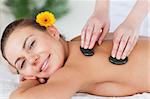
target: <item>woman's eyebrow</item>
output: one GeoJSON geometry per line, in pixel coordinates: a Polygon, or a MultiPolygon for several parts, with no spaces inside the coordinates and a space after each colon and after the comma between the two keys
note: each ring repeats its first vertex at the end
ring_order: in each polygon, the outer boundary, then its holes
{"type": "Polygon", "coordinates": [[[27,41],[31,36],[34,36],[32,34],[28,36],[28,38],[27,36],[25,40],[22,48],[24,49],[27,41]]]}
{"type": "MultiPolygon", "coordinates": [[[[28,40],[32,35],[33,37],[33,34],[32,34],[28,36],[27,36],[24,41],[22,48],[23,49],[25,49],[25,46],[28,40]]],[[[20,57],[18,58],[17,58],[14,64],[16,65],[16,63],[22,58],[20,57]]]]}

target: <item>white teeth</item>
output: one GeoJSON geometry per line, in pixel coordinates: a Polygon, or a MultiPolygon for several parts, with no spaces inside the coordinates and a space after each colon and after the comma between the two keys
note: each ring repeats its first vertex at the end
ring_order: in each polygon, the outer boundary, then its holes
{"type": "Polygon", "coordinates": [[[50,56],[50,54],[43,64],[42,68],[41,66],[41,71],[45,71],[48,67],[48,63],[50,56]]]}
{"type": "Polygon", "coordinates": [[[42,68],[42,70],[45,70],[47,67],[48,60],[46,60],[43,65],[42,68]]]}

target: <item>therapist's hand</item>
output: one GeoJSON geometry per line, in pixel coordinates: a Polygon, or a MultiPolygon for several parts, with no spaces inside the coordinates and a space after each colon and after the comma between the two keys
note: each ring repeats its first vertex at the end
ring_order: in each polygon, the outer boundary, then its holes
{"type": "Polygon", "coordinates": [[[138,33],[139,33],[137,28],[133,26],[135,25],[132,24],[132,20],[131,22],[125,22],[119,25],[118,27],[114,32],[113,46],[112,53],[111,52],[112,57],[116,57],[118,59],[124,59],[130,54],[134,47],[138,39],[139,35],[138,33]]]}
{"type": "Polygon", "coordinates": [[[81,34],[81,47],[85,48],[86,49],[92,49],[94,46],[97,40],[98,42],[99,46],[102,42],[106,34],[108,33],[109,29],[109,23],[110,25],[109,17],[106,13],[106,16],[105,14],[101,15],[93,14],[88,20],[84,27],[83,28],[81,34]]]}
{"type": "Polygon", "coordinates": [[[144,19],[147,15],[150,10],[148,6],[149,4],[148,0],[137,0],[136,4],[134,6],[129,14],[123,23],[115,30],[114,34],[114,38],[113,42],[114,42],[112,53],[112,57],[116,57],[118,59],[123,59],[127,56],[129,56],[129,55],[133,49],[138,39],[139,35],[138,32],[139,34],[139,29],[144,19]]]}

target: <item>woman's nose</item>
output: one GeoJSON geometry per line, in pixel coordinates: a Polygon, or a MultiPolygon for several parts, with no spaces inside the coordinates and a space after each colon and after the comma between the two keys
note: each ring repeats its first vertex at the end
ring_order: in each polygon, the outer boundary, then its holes
{"type": "Polygon", "coordinates": [[[35,54],[31,54],[27,55],[27,60],[28,60],[30,64],[35,65],[36,65],[39,59],[39,55],[35,54]]]}

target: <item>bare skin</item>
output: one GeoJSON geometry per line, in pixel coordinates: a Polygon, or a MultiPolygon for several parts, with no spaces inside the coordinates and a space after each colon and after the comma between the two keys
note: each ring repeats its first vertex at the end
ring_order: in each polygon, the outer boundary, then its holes
{"type": "MultiPolygon", "coordinates": [[[[53,73],[45,84],[41,84],[36,80],[27,80],[23,82],[21,82],[19,87],[11,94],[10,99],[26,99],[27,96],[30,99],[35,99],[33,98],[40,99],[48,99],[46,98],[53,99],[68,99],[72,97],[76,92],[83,92],[92,94],[96,95],[107,96],[124,96],[136,94],[136,93],[149,92],[150,88],[149,84],[150,78],[149,74],[148,74],[150,66],[149,59],[150,61],[150,55],[148,54],[150,50],[149,48],[150,44],[150,38],[147,38],[141,37],[138,42],[133,51],[129,57],[129,59],[128,63],[124,65],[119,65],[121,66],[111,64],[108,60],[109,55],[110,57],[112,46],[112,36],[108,35],[107,39],[103,42],[101,46],[96,45],[94,48],[94,52],[95,52],[94,56],[88,57],[84,56],[81,52],[79,48],[80,46],[80,37],[78,37],[69,42],[68,42],[61,40],[62,44],[66,46],[68,46],[68,51],[69,53],[66,61],[63,67],[59,69],[54,73],[53,73]]],[[[9,47],[8,44],[7,47],[9,47]]]]}
{"type": "MultiPolygon", "coordinates": [[[[94,76],[95,74],[98,78],[98,75],[102,74],[99,72],[101,72],[105,73],[102,75],[105,77],[110,77],[107,81],[103,82],[96,81],[100,83],[93,84],[82,89],[81,91],[97,95],[108,96],[119,96],[132,95],[136,93],[147,92],[148,90],[148,72],[149,72],[148,68],[150,68],[150,64],[148,60],[150,60],[150,56],[148,56],[148,51],[149,53],[150,49],[148,48],[150,44],[150,39],[142,37],[139,41],[135,48],[134,52],[129,56],[129,60],[127,64],[123,65],[119,65],[119,66],[111,64],[108,60],[109,55],[110,57],[110,53],[112,46],[112,41],[110,40],[112,36],[109,34],[105,41],[103,42],[102,46],[98,46],[96,45],[94,49],[95,53],[95,55],[90,58],[91,57],[86,57],[82,55],[80,51],[77,51],[78,49],[77,45],[79,45],[80,38],[78,38],[74,39],[71,45],[71,48],[75,50],[76,50],[74,54],[74,51],[71,52],[74,59],[72,59],[70,60],[74,63],[71,63],[76,65],[76,68],[78,65],[80,69],[82,65],[85,72],[88,71],[88,67],[89,65],[90,67],[89,68],[95,68],[93,72],[92,70],[91,73],[95,73],[94,76]],[[75,59],[79,59],[80,56],[80,63],[79,61],[75,59]],[[142,59],[142,57],[147,57],[144,59],[142,59]],[[143,46],[144,48],[146,50],[143,50],[143,46]],[[76,41],[76,42],[74,41],[75,39],[76,41]],[[110,68],[110,72],[109,70],[110,68]]],[[[90,73],[89,71],[89,75],[90,77],[90,73]]]]}

